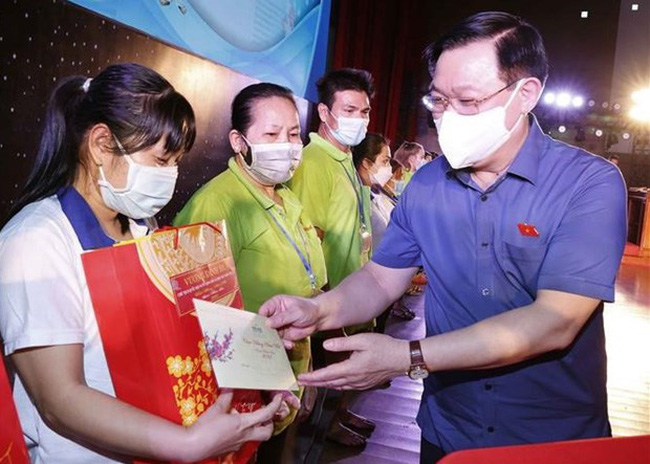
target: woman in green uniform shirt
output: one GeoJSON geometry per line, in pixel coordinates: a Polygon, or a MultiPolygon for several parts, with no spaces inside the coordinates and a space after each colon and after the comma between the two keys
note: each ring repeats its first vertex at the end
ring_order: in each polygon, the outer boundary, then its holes
{"type": "MultiPolygon", "coordinates": [[[[304,215],[299,200],[283,183],[290,179],[301,160],[302,146],[297,106],[290,90],[272,83],[261,83],[246,87],[236,96],[232,104],[230,143],[235,155],[229,160],[228,169],[207,183],[196,192],[173,221],[175,225],[225,219],[245,309],[256,312],[263,302],[276,294],[288,294],[308,297],[319,291],[326,283],[327,277],[320,241],[312,224],[304,215]]],[[[294,372],[298,374],[308,370],[310,359],[310,341],[305,340],[288,353],[294,372]]],[[[282,430],[296,417],[296,410],[276,428],[276,432],[282,430]]]]}

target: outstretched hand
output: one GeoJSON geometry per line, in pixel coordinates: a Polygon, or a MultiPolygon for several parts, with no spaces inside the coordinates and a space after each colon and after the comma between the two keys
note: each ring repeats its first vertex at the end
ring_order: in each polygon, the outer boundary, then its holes
{"type": "Polygon", "coordinates": [[[259,310],[259,314],[268,318],[267,324],[272,328],[277,329],[283,341],[285,348],[290,349],[294,348],[294,341],[301,340],[309,336],[317,330],[318,318],[318,306],[312,299],[283,295],[279,295],[270,299],[261,306],[259,310]]]}
{"type": "Polygon", "coordinates": [[[396,376],[405,374],[410,365],[410,356],[408,341],[395,339],[383,334],[365,333],[346,337],[329,339],[322,344],[327,351],[340,352],[352,351],[349,359],[312,372],[301,374],[298,379],[300,384],[307,386],[317,386],[345,390],[364,390],[384,382],[396,376]]]}

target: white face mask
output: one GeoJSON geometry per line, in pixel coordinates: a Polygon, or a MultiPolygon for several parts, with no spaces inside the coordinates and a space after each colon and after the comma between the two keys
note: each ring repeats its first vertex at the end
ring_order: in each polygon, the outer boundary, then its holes
{"type": "Polygon", "coordinates": [[[504,106],[499,106],[474,115],[462,115],[452,111],[445,111],[440,118],[434,120],[438,131],[439,143],[445,156],[452,168],[459,169],[471,166],[491,155],[505,143],[517,126],[523,115],[520,115],[510,131],[506,127],[506,110],[513,100],[521,86],[522,79],[517,84],[512,94],[504,106]]]}
{"type": "Polygon", "coordinates": [[[132,219],[143,219],[152,217],[160,211],[171,199],[173,195],[178,174],[178,166],[162,167],[145,166],[134,162],[129,154],[123,154],[124,158],[128,163],[127,182],[124,188],[115,188],[108,182],[101,165],[99,169],[101,178],[98,182],[103,201],[108,207],[132,219]]]}
{"type": "Polygon", "coordinates": [[[338,129],[334,130],[325,122],[332,136],[340,143],[346,146],[356,146],[366,137],[369,120],[365,118],[355,118],[339,116],[334,115],[328,108],[328,110],[337,121],[338,125],[338,129]]]}
{"type": "Polygon", "coordinates": [[[243,165],[246,171],[255,179],[262,184],[270,186],[286,182],[291,178],[298,167],[302,157],[302,144],[297,144],[288,142],[276,143],[252,144],[242,135],[242,137],[250,147],[252,161],[250,166],[244,161],[243,165]]]}
{"type": "Polygon", "coordinates": [[[383,166],[378,168],[377,172],[370,174],[376,183],[383,187],[392,177],[392,170],[390,166],[383,166]]]}

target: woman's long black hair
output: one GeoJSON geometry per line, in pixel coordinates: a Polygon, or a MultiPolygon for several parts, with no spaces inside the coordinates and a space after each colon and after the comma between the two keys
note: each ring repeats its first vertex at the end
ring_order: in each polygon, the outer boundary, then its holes
{"type": "Polygon", "coordinates": [[[191,150],[196,134],[194,113],[190,104],[171,84],[155,71],[137,64],[116,64],[108,67],[90,81],[84,76],[74,76],[63,79],[54,91],[49,102],[37,157],[21,196],[9,214],[9,219],[28,204],[54,194],[60,188],[72,184],[84,161],[81,156],[80,146],[88,130],[97,123],[105,123],[122,144],[127,153],[133,153],[156,144],[162,137],[166,136],[165,150],[173,152],[191,150]]]}

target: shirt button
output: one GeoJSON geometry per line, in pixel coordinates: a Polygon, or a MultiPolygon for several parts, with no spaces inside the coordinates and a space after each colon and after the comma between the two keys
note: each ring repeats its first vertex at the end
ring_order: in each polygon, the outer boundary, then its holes
{"type": "Polygon", "coordinates": [[[487,426],[487,432],[492,433],[496,430],[495,429],[493,426],[489,426],[488,428],[487,426]]]}
{"type": "Polygon", "coordinates": [[[483,202],[487,201],[488,197],[487,195],[483,194],[483,196],[482,194],[480,198],[483,202]]]}
{"type": "Polygon", "coordinates": [[[481,290],[481,294],[484,296],[489,296],[491,292],[490,289],[486,288],[484,288],[481,290]]]}
{"type": "Polygon", "coordinates": [[[486,391],[490,391],[492,388],[492,384],[488,383],[487,382],[484,386],[484,388],[486,391]]]}

